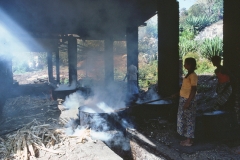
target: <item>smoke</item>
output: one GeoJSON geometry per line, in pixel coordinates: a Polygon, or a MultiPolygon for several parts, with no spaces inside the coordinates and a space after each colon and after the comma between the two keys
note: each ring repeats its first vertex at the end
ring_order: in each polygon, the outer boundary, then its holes
{"type": "Polygon", "coordinates": [[[131,149],[130,148],[129,140],[127,140],[122,132],[115,131],[109,132],[100,132],[92,131],[91,133],[91,137],[94,139],[96,139],[104,141],[107,145],[111,147],[116,146],[123,148],[121,149],[126,151],[131,149]]]}
{"type": "Polygon", "coordinates": [[[79,116],[80,126],[76,127],[76,120],[70,120],[66,127],[66,134],[71,135],[78,135],[83,132],[83,129],[87,128],[91,128],[91,135],[92,139],[96,139],[104,141],[107,145],[111,146],[115,146],[122,147],[123,150],[129,150],[130,148],[128,140],[125,137],[122,131],[128,128],[134,128],[133,124],[119,114],[120,113],[115,110],[120,109],[125,107],[124,98],[125,98],[125,94],[122,86],[117,83],[111,83],[107,87],[99,86],[91,88],[93,95],[87,98],[88,99],[84,98],[84,93],[79,91],[69,95],[65,100],[63,105],[70,110],[74,109],[79,108],[79,116]]]}
{"type": "Polygon", "coordinates": [[[87,99],[85,104],[90,107],[95,106],[96,106],[97,103],[106,113],[108,109],[111,108],[114,110],[125,108],[125,104],[126,88],[126,84],[119,82],[113,82],[105,86],[97,86],[91,89],[93,90],[94,95],[93,97],[89,97],[89,99],[87,99]],[[101,105],[100,102],[104,102],[105,104],[106,105],[101,105]]]}
{"type": "Polygon", "coordinates": [[[78,124],[75,119],[70,119],[66,125],[65,128],[65,133],[68,135],[74,135],[72,134],[77,133],[78,130],[76,129],[78,125],[78,124]]]}
{"type": "Polygon", "coordinates": [[[78,92],[73,92],[75,93],[68,95],[70,96],[67,96],[63,104],[65,107],[66,108],[70,110],[73,109],[77,109],[80,107],[78,106],[84,105],[85,100],[84,96],[83,96],[81,91],[76,91],[78,92]]]}

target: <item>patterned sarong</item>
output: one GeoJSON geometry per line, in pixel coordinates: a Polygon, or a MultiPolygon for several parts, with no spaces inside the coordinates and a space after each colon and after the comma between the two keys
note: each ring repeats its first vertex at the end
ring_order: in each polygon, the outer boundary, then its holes
{"type": "Polygon", "coordinates": [[[181,135],[188,138],[194,138],[195,124],[196,113],[195,100],[192,100],[191,104],[190,105],[188,109],[183,110],[183,107],[187,99],[187,98],[180,97],[179,102],[178,112],[177,117],[177,132],[181,135]]]}
{"type": "Polygon", "coordinates": [[[230,82],[225,82],[227,83],[219,83],[217,86],[217,91],[216,89],[217,94],[216,105],[221,106],[222,106],[226,103],[230,96],[232,92],[232,88],[230,84],[230,82]]]}

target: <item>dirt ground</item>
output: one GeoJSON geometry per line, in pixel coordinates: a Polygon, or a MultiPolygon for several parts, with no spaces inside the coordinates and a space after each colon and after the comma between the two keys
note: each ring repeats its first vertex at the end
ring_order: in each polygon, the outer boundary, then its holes
{"type": "MultiPolygon", "coordinates": [[[[72,146],[73,150],[68,150],[67,155],[68,156],[58,155],[46,152],[37,159],[102,159],[97,155],[87,151],[96,148],[100,146],[99,150],[103,147],[107,149],[106,153],[113,154],[113,156],[118,156],[124,159],[182,159],[186,160],[195,159],[240,159],[240,138],[238,134],[239,133],[239,125],[237,128],[231,127],[223,132],[233,133],[226,136],[217,137],[218,133],[213,133],[211,138],[207,137],[207,139],[203,129],[204,127],[201,119],[201,115],[214,105],[215,90],[217,79],[211,75],[200,75],[198,85],[200,85],[197,96],[197,110],[199,116],[197,122],[196,135],[196,140],[193,146],[188,148],[180,146],[179,142],[182,138],[176,132],[176,126],[175,122],[170,122],[165,120],[160,117],[156,117],[151,119],[142,119],[135,127],[135,136],[133,136],[131,132],[127,137],[130,139],[129,143],[131,150],[129,151],[124,151],[116,147],[111,147],[109,151],[107,145],[99,141],[99,144],[94,146],[94,142],[90,141],[78,147],[69,141],[67,146],[72,146]],[[142,142],[142,135],[150,141],[146,143],[142,142]],[[150,147],[153,142],[154,147],[150,147]],[[113,152],[111,153],[111,148],[113,152]]],[[[24,124],[31,122],[31,120],[36,119],[40,122],[50,124],[55,126],[59,126],[59,122],[58,119],[62,112],[58,107],[58,101],[52,101],[50,92],[51,86],[48,85],[47,80],[47,73],[45,69],[41,71],[36,71],[18,75],[14,75],[14,79],[20,84],[10,99],[5,103],[12,108],[8,108],[3,112],[5,116],[1,116],[1,127],[0,132],[1,138],[7,134],[14,132],[23,127],[24,124]]],[[[63,70],[66,71],[60,73],[67,77],[67,70],[63,70]]],[[[67,150],[66,146],[60,146],[60,149],[67,150]]],[[[215,131],[222,131],[221,129],[215,131]]]]}

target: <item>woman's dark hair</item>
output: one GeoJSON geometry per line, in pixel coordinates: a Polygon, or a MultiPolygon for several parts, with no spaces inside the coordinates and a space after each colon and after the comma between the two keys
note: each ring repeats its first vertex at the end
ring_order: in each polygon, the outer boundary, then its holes
{"type": "Polygon", "coordinates": [[[220,62],[221,62],[221,57],[219,56],[215,56],[211,57],[211,59],[212,63],[213,61],[220,62]]]}
{"type": "Polygon", "coordinates": [[[185,63],[190,65],[191,67],[188,73],[185,77],[186,78],[192,73],[193,73],[195,69],[197,69],[196,65],[197,67],[196,60],[194,58],[190,57],[185,59],[185,63]]]}

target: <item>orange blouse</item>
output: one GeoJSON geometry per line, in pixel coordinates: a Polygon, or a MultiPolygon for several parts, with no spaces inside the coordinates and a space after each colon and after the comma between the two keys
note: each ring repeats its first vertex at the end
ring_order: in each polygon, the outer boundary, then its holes
{"type": "Polygon", "coordinates": [[[216,73],[218,79],[218,83],[225,83],[230,81],[230,79],[228,75],[224,74],[220,73],[222,72],[217,72],[219,73],[216,73]]]}

